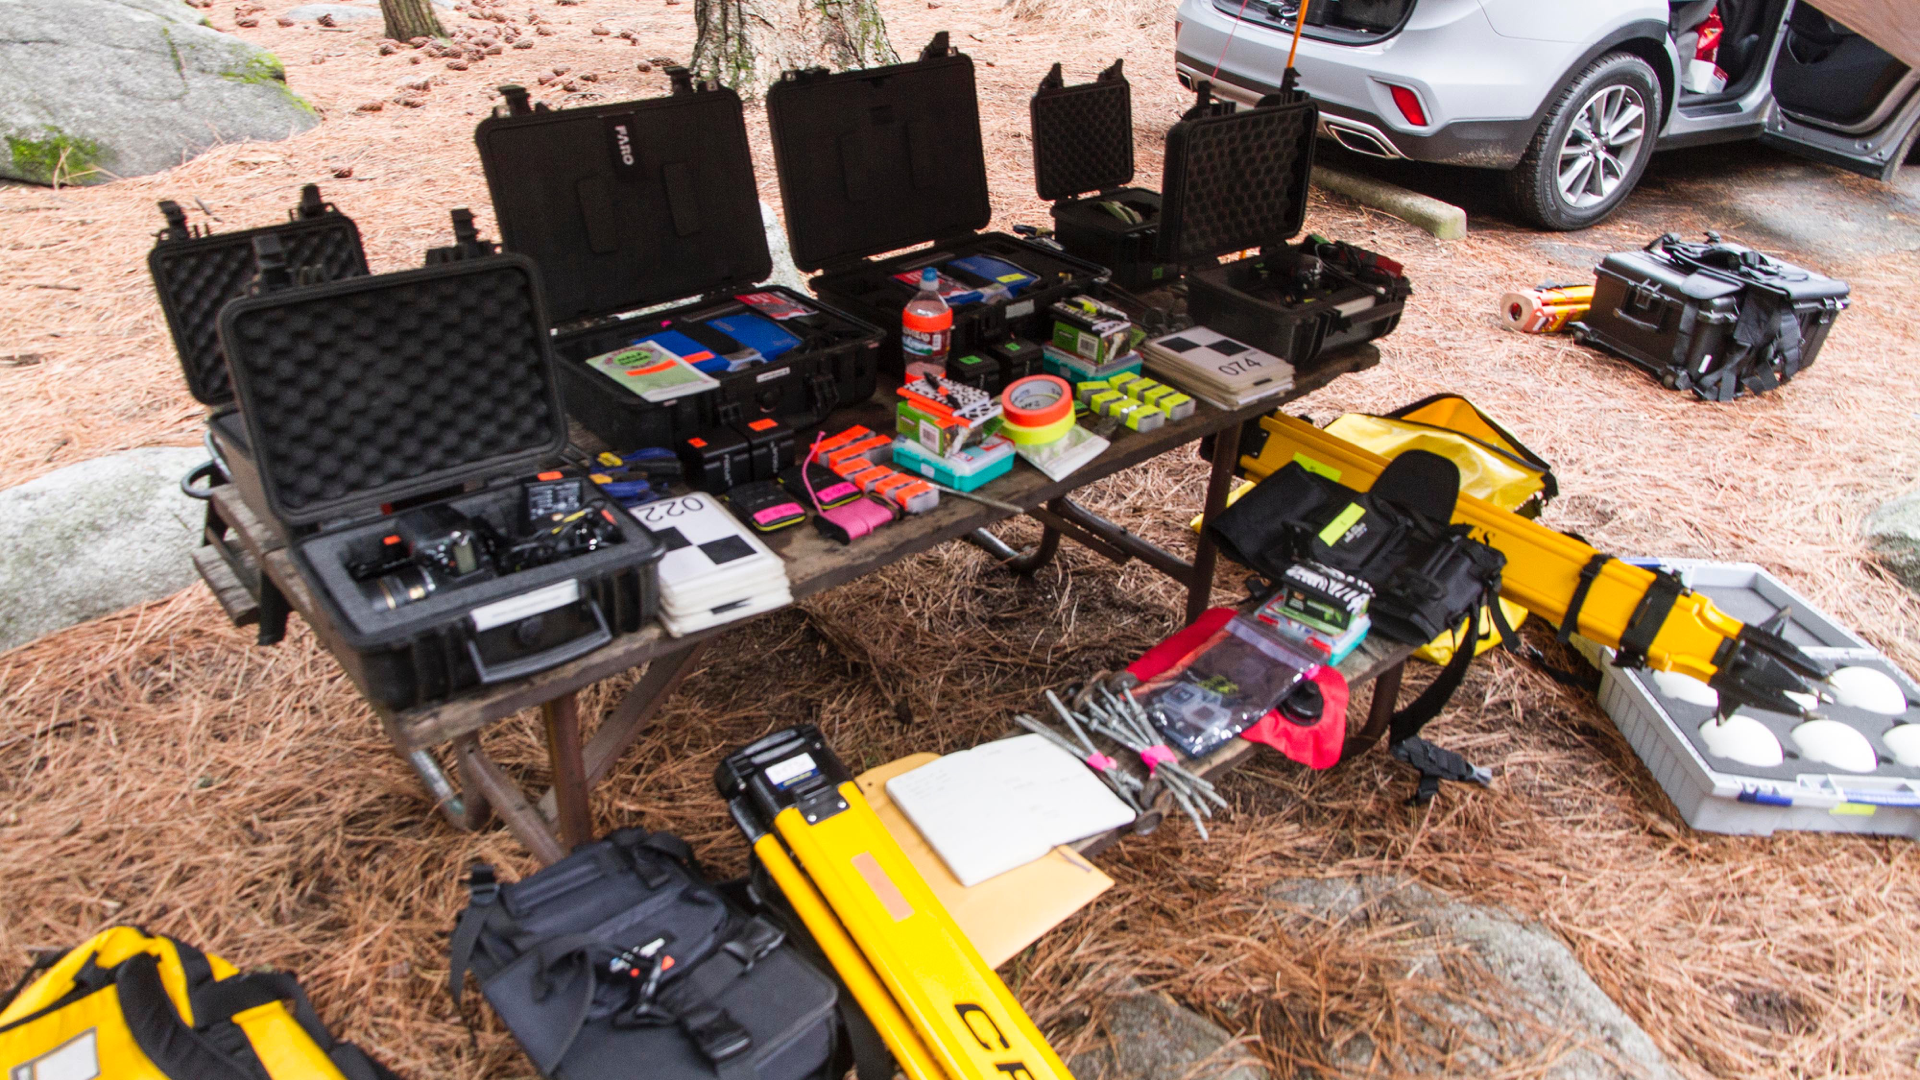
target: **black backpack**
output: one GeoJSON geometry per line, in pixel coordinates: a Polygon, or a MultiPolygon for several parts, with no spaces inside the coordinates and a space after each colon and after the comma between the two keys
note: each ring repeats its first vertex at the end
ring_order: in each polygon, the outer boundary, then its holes
{"type": "MultiPolygon", "coordinates": [[[[1518,636],[1506,623],[1497,602],[1506,557],[1470,536],[1467,527],[1450,523],[1459,490],[1459,469],[1452,461],[1428,451],[1408,450],[1392,460],[1365,494],[1291,462],[1273,473],[1206,526],[1223,554],[1273,582],[1294,562],[1316,562],[1367,581],[1376,593],[1369,609],[1375,634],[1417,646],[1465,623],[1465,643],[1479,641],[1481,611],[1489,610],[1509,648],[1521,648],[1518,636]]],[[[1387,735],[1392,755],[1422,773],[1414,802],[1426,803],[1444,779],[1487,783],[1489,775],[1455,755],[1416,737],[1424,725],[1440,712],[1462,682],[1476,650],[1469,644],[1456,649],[1443,671],[1415,700],[1393,714],[1387,735]]]]}
{"type": "Polygon", "coordinates": [[[652,1080],[825,1080],[838,1057],[837,993],[831,980],[801,958],[775,923],[741,911],[702,877],[684,841],[667,834],[625,828],[516,883],[500,884],[489,867],[476,865],[469,880],[470,900],[452,935],[449,992],[459,1003],[467,970],[473,971],[484,995],[542,1075],[559,1080],[595,1079],[643,1072],[652,1080]]]}

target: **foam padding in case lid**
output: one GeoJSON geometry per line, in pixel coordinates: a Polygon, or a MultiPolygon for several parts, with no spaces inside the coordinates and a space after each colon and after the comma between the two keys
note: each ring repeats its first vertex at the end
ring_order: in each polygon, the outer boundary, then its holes
{"type": "Polygon", "coordinates": [[[1296,101],[1183,120],[1168,131],[1157,255],[1163,260],[1186,264],[1202,263],[1223,254],[1287,241],[1301,230],[1304,222],[1318,116],[1318,104],[1305,97],[1296,101]]]}
{"type": "Polygon", "coordinates": [[[1088,192],[1123,186],[1131,181],[1135,173],[1130,86],[1116,65],[1095,82],[1072,86],[1043,86],[1030,100],[1031,133],[1037,194],[1044,200],[1057,201],[1088,192]]]}
{"type": "Polygon", "coordinates": [[[973,63],[964,53],[954,53],[902,64],[830,74],[788,73],[768,91],[766,103],[790,246],[797,266],[808,270],[985,229],[991,216],[973,63]]]}
{"type": "Polygon", "coordinates": [[[504,248],[531,257],[540,269],[551,314],[560,323],[616,313],[724,289],[744,289],[768,279],[772,271],[741,103],[735,92],[722,87],[654,99],[490,118],[479,123],[475,133],[504,248]]]}
{"type": "Polygon", "coordinates": [[[218,317],[225,303],[245,295],[258,270],[252,241],[261,235],[274,235],[281,241],[289,269],[297,276],[311,272],[324,282],[368,274],[368,268],[356,224],[346,215],[330,210],[317,216],[242,231],[160,240],[148,255],[149,269],[191,393],[201,403],[215,407],[233,401],[233,391],[226,358],[218,339],[218,317]]]}
{"type": "Polygon", "coordinates": [[[283,291],[234,301],[221,314],[220,331],[270,508],[287,523],[307,524],[374,509],[379,504],[523,469],[559,453],[567,436],[535,267],[521,256],[497,256],[283,291]]]}

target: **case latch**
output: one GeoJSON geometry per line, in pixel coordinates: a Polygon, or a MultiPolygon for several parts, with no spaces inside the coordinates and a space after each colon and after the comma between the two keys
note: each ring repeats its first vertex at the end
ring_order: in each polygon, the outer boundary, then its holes
{"type": "Polygon", "coordinates": [[[308,220],[324,216],[334,208],[322,198],[317,185],[309,183],[302,187],[300,202],[291,216],[299,220],[308,220]]]}
{"type": "Polygon", "coordinates": [[[505,84],[496,88],[504,99],[507,115],[514,116],[523,116],[531,114],[534,110],[528,90],[523,86],[515,84],[505,84]]]}
{"type": "Polygon", "coordinates": [[[268,234],[255,237],[252,241],[257,272],[249,285],[249,294],[258,296],[292,287],[295,283],[286,257],[286,253],[278,237],[268,234]]]}
{"type": "Polygon", "coordinates": [[[694,85],[691,71],[683,66],[676,65],[666,68],[666,73],[670,81],[671,95],[680,96],[694,93],[694,85]]]}
{"type": "MultiPolygon", "coordinates": [[[[1064,88],[1064,80],[1061,62],[1055,62],[1038,87],[1038,91],[1043,92],[1064,88]]],[[[1103,73],[1102,79],[1106,78],[1103,73]]]]}
{"type": "Polygon", "coordinates": [[[160,200],[158,206],[167,224],[158,237],[163,240],[185,240],[193,237],[193,231],[188,224],[184,209],[174,200],[160,200]]]}
{"type": "Polygon", "coordinates": [[[944,30],[936,33],[930,42],[922,50],[919,59],[923,61],[946,57],[955,54],[955,50],[951,47],[950,42],[949,32],[944,30]]]}
{"type": "Polygon", "coordinates": [[[480,238],[472,211],[467,208],[455,208],[450,211],[454,241],[454,245],[429,249],[426,255],[426,265],[437,265],[469,259],[491,257],[499,253],[498,245],[480,238]]]}

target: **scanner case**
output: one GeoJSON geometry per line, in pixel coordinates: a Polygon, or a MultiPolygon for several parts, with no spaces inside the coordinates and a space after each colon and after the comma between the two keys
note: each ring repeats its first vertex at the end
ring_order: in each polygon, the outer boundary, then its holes
{"type": "MultiPolygon", "coordinates": [[[[1394,263],[1374,280],[1362,285],[1329,277],[1326,285],[1295,294],[1289,287],[1304,258],[1316,255],[1314,242],[1288,243],[1304,226],[1319,108],[1306,94],[1294,91],[1269,96],[1251,110],[1212,100],[1209,84],[1201,83],[1198,104],[1167,132],[1158,257],[1188,268],[1189,312],[1195,322],[1284,359],[1298,371],[1311,370],[1315,357],[1389,334],[1396,327],[1412,288],[1394,263]],[[1259,254],[1219,264],[1218,257],[1255,248],[1259,254]]],[[[1372,253],[1356,250],[1362,258],[1377,259],[1372,253]]]]}
{"type": "Polygon", "coordinates": [[[1086,291],[1107,277],[1105,268],[1044,245],[999,232],[981,232],[992,219],[972,59],[950,47],[944,31],[911,63],[833,73],[818,69],[786,72],[768,91],[766,103],[790,247],[799,268],[823,271],[809,283],[817,296],[885,330],[880,351],[882,365],[895,376],[903,371],[899,338],[902,311],[918,289],[893,277],[934,264],[966,286],[991,286],[993,282],[944,268],[953,260],[982,255],[1012,264],[1040,279],[1014,295],[955,306],[950,356],[956,357],[1012,335],[1041,341],[1051,336],[1046,310],[1055,301],[1086,291]]]}
{"type": "Polygon", "coordinates": [[[534,264],[522,257],[470,255],[403,272],[276,288],[265,280],[254,295],[230,302],[219,313],[218,336],[233,377],[247,448],[269,514],[283,526],[295,567],[332,628],[318,628],[357,687],[378,707],[402,709],[439,701],[484,684],[528,675],[592,652],[618,634],[636,631],[654,614],[659,541],[610,502],[618,542],[548,564],[471,583],[446,584],[417,601],[383,611],[346,566],[377,552],[401,514],[442,506],[516,535],[527,496],[521,482],[557,462],[568,436],[534,264]]]}
{"type": "Polygon", "coordinates": [[[864,401],[874,392],[880,330],[821,302],[765,283],[772,271],[741,102],[733,91],[694,83],[683,70],[673,69],[674,92],[667,97],[559,110],[531,104],[523,87],[504,87],[505,104],[478,125],[475,135],[504,248],[538,264],[554,326],[559,378],[567,413],[616,451],[672,446],[704,430],[771,417],[798,429],[817,424],[837,406],[864,401]],[[718,375],[720,387],[660,403],[646,401],[585,361],[665,328],[681,330],[718,354],[743,344],[700,321],[736,305],[735,295],[767,291],[814,310],[813,316],[778,323],[802,341],[773,360],[718,375]]]}
{"type": "Polygon", "coordinates": [[[1050,203],[1055,239],[1069,254],[1110,269],[1113,283],[1127,289],[1149,289],[1176,281],[1179,267],[1160,261],[1156,250],[1162,199],[1157,191],[1129,186],[1135,173],[1130,85],[1122,73],[1122,61],[1117,60],[1093,82],[1067,87],[1057,62],[1030,101],[1031,133],[1037,194],[1050,203]],[[1140,220],[1130,222],[1101,204],[1115,202],[1140,220]]]}

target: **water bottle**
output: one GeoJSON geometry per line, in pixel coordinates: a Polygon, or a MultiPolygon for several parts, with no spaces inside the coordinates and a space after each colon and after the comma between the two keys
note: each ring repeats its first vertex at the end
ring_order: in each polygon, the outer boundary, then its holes
{"type": "Polygon", "coordinates": [[[929,265],[922,273],[920,289],[902,312],[902,344],[906,380],[911,381],[922,375],[945,377],[951,335],[952,311],[939,293],[937,270],[929,265]]]}

